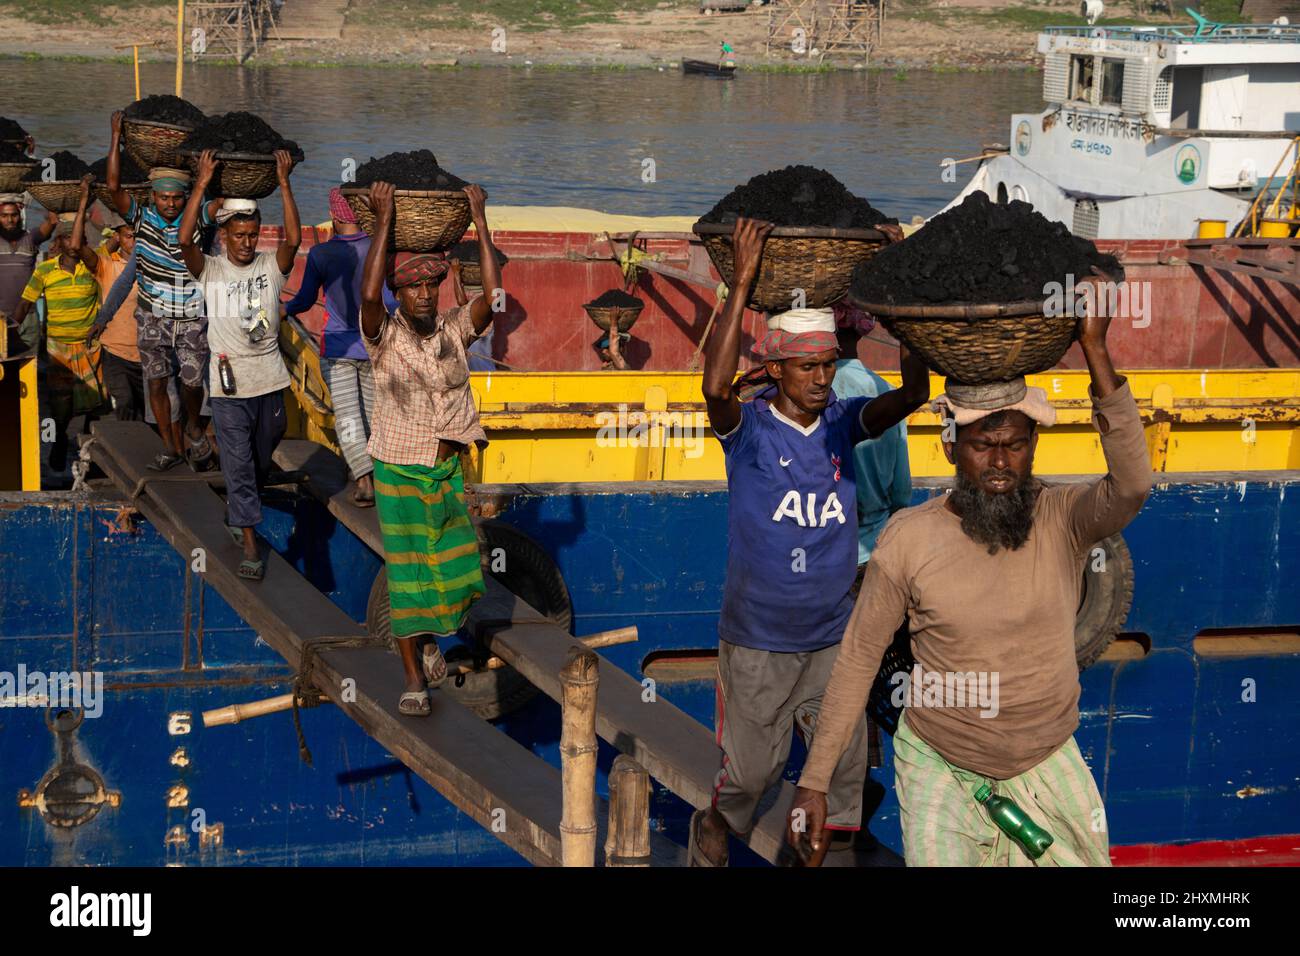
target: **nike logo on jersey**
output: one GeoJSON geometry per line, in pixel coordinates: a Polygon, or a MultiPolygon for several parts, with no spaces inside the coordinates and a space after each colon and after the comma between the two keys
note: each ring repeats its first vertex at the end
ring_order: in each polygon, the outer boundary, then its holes
{"type": "Polygon", "coordinates": [[[787,459],[782,456],[779,460],[781,467],[788,467],[792,463],[792,459],[787,459]]]}
{"type": "Polygon", "coordinates": [[[809,493],[806,497],[806,503],[797,490],[789,490],[772,516],[772,521],[779,522],[786,518],[793,518],[800,527],[824,527],[833,520],[841,524],[847,523],[838,495],[832,491],[818,512],[816,493],[809,493]]]}

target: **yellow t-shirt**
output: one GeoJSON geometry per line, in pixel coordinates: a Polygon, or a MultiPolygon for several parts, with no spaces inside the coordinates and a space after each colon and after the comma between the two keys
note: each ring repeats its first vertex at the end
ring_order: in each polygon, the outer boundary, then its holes
{"type": "Polygon", "coordinates": [[[60,266],[56,258],[46,260],[37,265],[22,294],[24,300],[33,304],[43,294],[46,300],[47,327],[49,338],[62,342],[83,342],[97,316],[99,305],[98,284],[94,276],[79,259],[71,275],[60,266]]]}

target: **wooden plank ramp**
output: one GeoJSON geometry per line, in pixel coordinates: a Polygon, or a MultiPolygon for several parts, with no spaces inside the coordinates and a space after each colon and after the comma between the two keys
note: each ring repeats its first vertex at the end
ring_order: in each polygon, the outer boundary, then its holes
{"type": "MultiPolygon", "coordinates": [[[[559,827],[562,813],[560,771],[450,698],[433,694],[433,713],[427,718],[407,718],[395,710],[403,685],[400,665],[386,649],[374,647],[319,649],[312,675],[317,686],[367,733],[462,810],[535,865],[559,865],[561,858],[559,827]],[[355,680],[355,701],[344,701],[341,688],[345,677],[355,680]],[[504,809],[505,833],[492,830],[493,811],[504,809]]],[[[322,638],[363,638],[366,632],[273,550],[268,549],[265,581],[250,582],[237,577],[241,552],[225,531],[225,502],[202,480],[183,480],[174,472],[158,478],[145,467],[163,447],[157,436],[142,422],[99,421],[92,426],[91,458],[127,496],[133,494],[142,479],[149,479],[133,503],[187,561],[201,548],[207,565],[203,577],[292,667],[298,667],[305,643],[322,638]]],[[[660,839],[655,862],[679,861],[680,853],[660,839]]]]}
{"type": "Polygon", "coordinates": [[[276,34],[280,40],[315,40],[340,38],[350,0],[287,0],[281,8],[276,26],[276,34]]]}
{"type": "MultiPolygon", "coordinates": [[[[597,705],[597,733],[601,738],[638,761],[658,781],[696,808],[710,806],[715,778],[721,767],[721,755],[713,731],[659,695],[653,702],[643,700],[643,684],[622,669],[602,657],[597,705]]],[[[481,633],[488,648],[551,698],[560,700],[559,669],[575,639],[488,576],[488,593],[475,609],[476,620],[502,622],[500,626],[486,627],[481,633]]],[[[285,470],[301,470],[310,477],[304,486],[328,507],[332,514],[378,554],[384,555],[377,517],[374,508],[358,508],[350,499],[352,488],[344,462],[330,450],[309,440],[283,440],[274,459],[285,470]]],[[[784,853],[784,821],[794,793],[794,786],[785,781],[766,796],[747,844],[768,862],[777,862],[784,853]]]]}

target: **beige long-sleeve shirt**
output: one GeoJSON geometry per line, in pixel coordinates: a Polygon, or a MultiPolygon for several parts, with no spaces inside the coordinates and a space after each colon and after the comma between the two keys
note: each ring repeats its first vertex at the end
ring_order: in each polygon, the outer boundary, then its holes
{"type": "Polygon", "coordinates": [[[884,528],[872,557],[823,701],[814,742],[799,785],[823,792],[861,714],[883,655],[906,615],[921,682],[903,689],[909,727],[952,764],[995,779],[1007,779],[1031,768],[1059,748],[1077,728],[1079,688],[1073,633],[1084,564],[1096,542],[1122,529],[1136,515],[1150,490],[1152,475],[1141,420],[1127,381],[1106,398],[1093,401],[1094,418],[1110,473],[1094,482],[1046,486],[1038,495],[1029,540],[1015,552],[1000,548],[995,555],[963,533],[959,516],[946,507],[946,495],[897,513],[884,528]]]}

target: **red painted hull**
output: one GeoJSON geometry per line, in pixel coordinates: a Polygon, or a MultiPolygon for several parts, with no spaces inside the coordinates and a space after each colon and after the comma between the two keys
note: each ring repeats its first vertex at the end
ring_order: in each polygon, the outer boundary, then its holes
{"type": "Polygon", "coordinates": [[[1300,834],[1225,841],[1209,841],[1181,844],[1147,844],[1113,847],[1110,854],[1114,866],[1190,866],[1225,867],[1300,866],[1300,834]]]}
{"type": "MultiPolygon", "coordinates": [[[[1150,324],[1136,328],[1132,319],[1115,319],[1110,344],[1117,364],[1125,368],[1205,369],[1300,366],[1300,289],[1293,285],[1207,270],[1185,264],[1187,246],[1176,240],[1099,241],[1097,246],[1122,258],[1129,282],[1149,282],[1150,324]]],[[[511,258],[503,273],[509,308],[495,323],[493,357],[523,371],[577,371],[601,369],[602,360],[594,345],[603,334],[585,315],[581,305],[623,281],[603,237],[582,233],[499,231],[493,241],[511,258]]],[[[624,351],[631,369],[683,370],[690,360],[715,304],[710,288],[643,271],[636,292],[646,303],[624,351]]],[[[648,240],[647,252],[670,266],[719,279],[701,245],[691,236],[648,240]]],[[[887,333],[879,327],[862,347],[862,357],[874,369],[897,369],[897,351],[887,333]]],[[[318,237],[318,230],[308,228],[290,287],[296,289],[307,250],[318,237]]],[[[758,314],[746,313],[745,354],[762,322],[758,314]]],[[[1063,368],[1084,367],[1077,345],[1063,359],[1063,368]]],[[[319,307],[303,319],[314,332],[324,317],[319,307]]],[[[269,248],[279,230],[266,229],[262,240],[269,248]]],[[[450,288],[444,285],[444,295],[450,305],[450,288]]]]}

